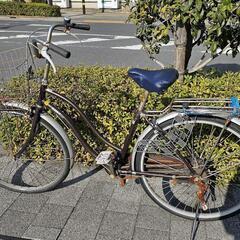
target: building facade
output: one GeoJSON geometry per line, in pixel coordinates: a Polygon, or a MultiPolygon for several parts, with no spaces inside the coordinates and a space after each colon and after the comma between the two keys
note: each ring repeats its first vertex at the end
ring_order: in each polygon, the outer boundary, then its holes
{"type": "Polygon", "coordinates": [[[104,8],[113,9],[117,9],[122,7],[124,3],[124,1],[118,0],[79,0],[53,0],[53,4],[56,5],[57,5],[63,8],[69,8],[67,7],[76,8],[82,8],[84,3],[86,8],[95,8],[93,9],[102,8],[104,5],[104,8]]]}

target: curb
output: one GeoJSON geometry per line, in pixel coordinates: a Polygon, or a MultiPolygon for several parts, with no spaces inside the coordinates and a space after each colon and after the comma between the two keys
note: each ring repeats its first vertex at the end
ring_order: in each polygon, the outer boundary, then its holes
{"type": "MultiPolygon", "coordinates": [[[[60,17],[45,17],[29,16],[0,16],[0,20],[13,21],[37,21],[35,20],[41,21],[45,21],[60,22],[63,20],[64,16],[60,17]]],[[[78,20],[79,22],[83,22],[88,23],[86,22],[93,23],[103,23],[122,24],[126,24],[127,19],[126,17],[126,20],[111,20],[110,18],[108,19],[102,19],[101,17],[97,18],[88,18],[81,16],[71,16],[69,17],[73,20],[78,20]]]]}
{"type": "Polygon", "coordinates": [[[20,21],[37,21],[35,20],[44,21],[53,21],[57,22],[62,21],[63,18],[67,16],[74,20],[77,20],[81,22],[100,23],[110,23],[125,24],[127,20],[129,13],[130,12],[118,11],[107,11],[103,13],[102,13],[98,11],[89,10],[89,12],[85,15],[82,14],[82,10],[80,9],[71,9],[71,12],[67,9],[63,9],[61,10],[62,16],[60,17],[51,17],[31,16],[24,16],[4,15],[0,15],[0,20],[13,21],[19,20],[20,21]]]}

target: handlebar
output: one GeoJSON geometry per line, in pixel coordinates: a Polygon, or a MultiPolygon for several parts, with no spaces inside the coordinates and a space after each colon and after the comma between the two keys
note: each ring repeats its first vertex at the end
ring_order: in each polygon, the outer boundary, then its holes
{"type": "Polygon", "coordinates": [[[48,44],[41,41],[37,39],[32,39],[31,42],[33,46],[33,48],[32,46],[34,56],[38,58],[42,58],[42,54],[40,53],[38,49],[38,45],[37,45],[38,43],[41,44],[41,45],[46,47],[50,50],[51,50],[61,56],[65,58],[69,58],[71,56],[71,52],[64,49],[52,43],[48,43],[48,44]]]}
{"type": "Polygon", "coordinates": [[[81,30],[90,30],[90,25],[86,24],[82,24],[72,23],[71,24],[67,24],[67,28],[68,27],[81,30]]]}
{"type": "MultiPolygon", "coordinates": [[[[52,34],[55,28],[64,28],[64,32],[68,31],[72,28],[82,30],[90,30],[90,26],[87,24],[83,24],[71,23],[71,19],[69,18],[64,18],[64,23],[60,24],[53,25],[49,27],[46,41],[42,41],[38,39],[32,39],[31,41],[33,53],[37,58],[45,58],[47,61],[47,65],[51,65],[55,73],[56,69],[54,64],[50,56],[47,51],[50,50],[65,58],[69,58],[71,56],[71,52],[64,49],[52,43],[51,42],[52,38],[52,34]],[[39,49],[38,44],[42,45],[41,49],[39,49]]],[[[45,78],[47,78],[49,69],[49,67],[46,67],[45,78]]]]}
{"type": "Polygon", "coordinates": [[[56,53],[65,58],[70,58],[71,54],[71,52],[64,49],[54,44],[50,43],[49,42],[48,47],[49,49],[56,53]]]}

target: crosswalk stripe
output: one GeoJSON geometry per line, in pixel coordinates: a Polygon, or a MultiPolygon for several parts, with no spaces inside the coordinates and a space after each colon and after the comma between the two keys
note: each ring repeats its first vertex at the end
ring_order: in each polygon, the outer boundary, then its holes
{"type": "MultiPolygon", "coordinates": [[[[122,46],[115,47],[111,47],[111,49],[127,50],[141,50],[143,46],[141,45],[143,44],[138,44],[138,45],[122,46]]],[[[168,44],[163,45],[163,47],[169,46],[173,46],[174,45],[174,41],[172,40],[170,40],[168,44]]]]}
{"type": "Polygon", "coordinates": [[[138,50],[142,49],[143,46],[140,44],[139,45],[135,45],[125,46],[115,47],[111,47],[111,49],[127,50],[138,50]]]}
{"type": "MultiPolygon", "coordinates": [[[[135,36],[125,35],[118,35],[108,34],[104,34],[90,33],[74,32],[73,36],[74,35],[81,36],[87,36],[104,37],[108,37],[116,39],[136,39],[136,37],[135,36]]],[[[0,33],[29,33],[29,34],[33,32],[34,31],[17,30],[0,30],[0,33]]],[[[55,35],[62,35],[69,36],[65,33],[56,33],[56,32],[52,34],[55,35]]],[[[41,31],[37,32],[40,34],[47,34],[46,31],[41,31]]]]}
{"type": "Polygon", "coordinates": [[[74,44],[81,43],[81,41],[74,40],[76,41],[72,40],[73,41],[70,40],[68,41],[56,41],[52,42],[53,44],[58,45],[63,45],[74,44]]]}
{"type": "MultiPolygon", "coordinates": [[[[229,55],[230,54],[231,56],[232,52],[232,50],[230,47],[226,49],[221,53],[224,54],[228,54],[229,55]]],[[[220,53],[221,51],[220,47],[218,50],[217,48],[217,53],[220,53]]],[[[203,51],[201,51],[201,53],[205,53],[207,51],[205,50],[203,51]]],[[[240,47],[238,47],[238,51],[240,52],[240,47]]],[[[209,53],[210,55],[210,52],[209,53]]]]}
{"type": "Polygon", "coordinates": [[[90,38],[86,39],[80,41],[83,43],[94,42],[106,41],[113,40],[115,39],[113,39],[99,38],[90,38]]]}
{"type": "Polygon", "coordinates": [[[28,26],[41,27],[49,27],[52,25],[46,24],[29,24],[28,26]]]}

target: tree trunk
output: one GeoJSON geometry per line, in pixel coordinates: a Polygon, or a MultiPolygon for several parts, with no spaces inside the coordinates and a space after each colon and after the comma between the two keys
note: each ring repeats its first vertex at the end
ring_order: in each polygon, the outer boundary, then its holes
{"type": "Polygon", "coordinates": [[[181,22],[177,22],[176,26],[175,37],[176,54],[175,59],[175,68],[178,70],[179,74],[179,78],[182,82],[185,72],[186,72],[190,57],[191,57],[192,47],[192,40],[191,29],[190,24],[184,24],[181,22]]]}
{"type": "Polygon", "coordinates": [[[47,0],[48,5],[53,5],[53,4],[52,0],[47,0]]]}

